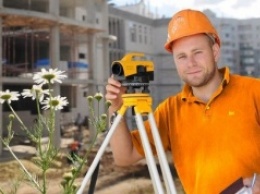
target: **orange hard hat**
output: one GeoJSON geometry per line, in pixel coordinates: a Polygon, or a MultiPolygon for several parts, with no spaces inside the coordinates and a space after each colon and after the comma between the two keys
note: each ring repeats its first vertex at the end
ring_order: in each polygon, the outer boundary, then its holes
{"type": "Polygon", "coordinates": [[[175,40],[188,36],[203,33],[207,34],[212,36],[219,45],[220,47],[220,39],[216,30],[208,18],[205,14],[201,12],[196,10],[187,9],[185,10],[180,11],[173,16],[169,23],[168,28],[168,37],[164,47],[167,51],[172,52],[172,44],[175,40]]]}

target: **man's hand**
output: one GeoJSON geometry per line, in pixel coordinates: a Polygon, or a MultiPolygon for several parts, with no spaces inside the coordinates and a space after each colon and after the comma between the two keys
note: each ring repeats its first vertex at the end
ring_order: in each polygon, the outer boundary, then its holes
{"type": "Polygon", "coordinates": [[[108,80],[108,83],[106,87],[106,93],[105,97],[107,101],[108,100],[111,101],[111,105],[109,109],[112,111],[110,112],[114,112],[121,108],[121,107],[123,103],[122,98],[122,94],[124,94],[126,90],[126,88],[121,86],[121,83],[113,78],[113,74],[108,80]]]}
{"type": "Polygon", "coordinates": [[[257,173],[255,178],[254,180],[254,176],[248,178],[244,178],[243,181],[244,185],[249,187],[253,186],[252,187],[253,194],[260,194],[260,175],[258,174],[257,173]]]}

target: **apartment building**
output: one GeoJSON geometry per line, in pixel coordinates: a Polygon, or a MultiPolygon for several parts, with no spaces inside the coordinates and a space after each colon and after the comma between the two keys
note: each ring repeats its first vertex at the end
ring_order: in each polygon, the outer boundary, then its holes
{"type": "Polygon", "coordinates": [[[219,64],[220,67],[225,66],[230,66],[231,72],[243,75],[253,76],[256,77],[260,77],[260,73],[259,69],[260,63],[259,59],[260,39],[260,18],[244,19],[222,18],[218,18],[213,12],[209,10],[203,11],[207,14],[217,29],[221,38],[222,43],[221,48],[221,58],[219,64]]]}
{"type": "MultiPolygon", "coordinates": [[[[103,92],[104,88],[104,83],[109,74],[108,65],[108,44],[109,38],[107,29],[108,23],[107,17],[108,13],[107,4],[105,0],[17,0],[0,0],[0,34],[1,38],[0,57],[1,64],[0,69],[1,81],[0,90],[9,90],[21,92],[25,88],[31,88],[33,83],[32,78],[33,73],[38,71],[42,68],[57,68],[66,72],[68,78],[64,80],[62,84],[54,86],[54,93],[68,98],[69,104],[61,113],[56,115],[56,141],[58,146],[60,142],[60,128],[61,120],[64,124],[73,122],[74,117],[80,112],[83,116],[87,116],[87,103],[84,97],[99,91],[103,92]]],[[[22,99],[17,102],[12,103],[13,107],[28,126],[32,125],[36,115],[36,105],[29,99],[22,99]]],[[[0,114],[0,134],[5,135],[10,111],[7,105],[2,104],[0,114]]],[[[17,122],[15,122],[13,127],[17,135],[23,135],[17,122]]]]}

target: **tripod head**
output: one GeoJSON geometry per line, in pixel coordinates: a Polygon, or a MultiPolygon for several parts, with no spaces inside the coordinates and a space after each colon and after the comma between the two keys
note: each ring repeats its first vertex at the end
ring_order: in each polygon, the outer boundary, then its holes
{"type": "Polygon", "coordinates": [[[134,93],[135,89],[143,87],[143,93],[149,93],[149,89],[148,88],[150,80],[151,82],[154,78],[154,67],[153,62],[146,59],[144,54],[142,53],[129,53],[124,56],[120,61],[116,61],[112,62],[111,68],[112,74],[114,74],[115,78],[123,84],[121,85],[127,87],[127,93],[134,93]]]}

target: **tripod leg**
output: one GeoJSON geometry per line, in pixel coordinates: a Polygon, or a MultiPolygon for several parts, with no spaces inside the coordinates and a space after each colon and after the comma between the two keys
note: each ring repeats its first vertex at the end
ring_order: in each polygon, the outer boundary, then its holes
{"type": "Polygon", "coordinates": [[[98,163],[91,177],[89,189],[88,194],[94,194],[96,183],[98,176],[98,174],[100,163],[98,163]]]}
{"type": "Polygon", "coordinates": [[[156,149],[160,165],[164,179],[165,184],[168,192],[167,193],[173,194],[177,194],[172,177],[170,170],[162,144],[158,130],[156,126],[156,121],[155,123],[154,117],[152,113],[149,113],[148,117],[151,128],[152,133],[155,144],[156,149]]]}
{"type": "Polygon", "coordinates": [[[140,113],[136,113],[136,117],[137,127],[138,127],[145,154],[148,167],[153,184],[154,190],[155,190],[157,194],[163,194],[164,192],[160,178],[156,165],[152,151],[149,143],[145,128],[143,122],[142,117],[140,113]]]}
{"type": "Polygon", "coordinates": [[[84,178],[80,187],[78,191],[77,190],[77,194],[82,194],[86,185],[88,182],[93,173],[96,168],[96,167],[106,148],[109,143],[110,140],[117,126],[121,120],[123,116],[124,115],[118,114],[109,130],[107,135],[98,151],[95,158],[94,159],[84,178]]]}

